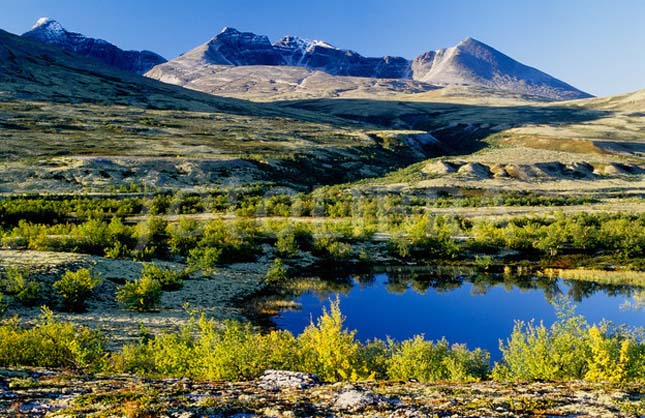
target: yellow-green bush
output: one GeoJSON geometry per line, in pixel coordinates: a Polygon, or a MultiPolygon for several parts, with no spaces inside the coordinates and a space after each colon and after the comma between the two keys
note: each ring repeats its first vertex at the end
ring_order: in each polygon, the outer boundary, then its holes
{"type": "Polygon", "coordinates": [[[288,277],[288,270],[280,258],[276,258],[273,263],[269,268],[266,274],[265,279],[266,283],[273,285],[283,283],[288,277]]]}
{"type": "Polygon", "coordinates": [[[329,311],[324,310],[322,315],[315,324],[311,323],[298,338],[302,369],[318,375],[321,379],[329,381],[366,379],[374,377],[374,373],[368,370],[361,354],[361,344],[355,338],[356,331],[343,330],[344,318],[341,313],[338,300],[332,302],[329,311]]]}
{"type": "Polygon", "coordinates": [[[123,303],[127,308],[138,311],[151,311],[157,308],[160,303],[162,294],[162,286],[159,281],[149,276],[143,276],[134,281],[126,283],[117,290],[116,298],[118,302],[123,303]]]}
{"type": "Polygon", "coordinates": [[[85,300],[90,297],[95,287],[101,283],[100,277],[93,277],[91,273],[88,269],[83,268],[74,272],[70,271],[65,272],[59,281],[54,282],[53,286],[56,291],[62,298],[63,308],[69,311],[80,312],[85,309],[85,300]]]}
{"type": "Polygon", "coordinates": [[[102,369],[105,356],[105,341],[100,332],[81,326],[57,321],[50,310],[43,308],[43,312],[37,323],[30,328],[22,328],[16,319],[8,321],[0,325],[0,366],[27,366],[68,368],[87,371],[102,369]]]}
{"type": "Polygon", "coordinates": [[[598,326],[593,326],[588,329],[588,333],[591,349],[591,353],[588,361],[589,367],[584,379],[590,381],[621,382],[645,379],[645,346],[637,342],[632,336],[621,333],[608,334],[607,330],[603,332],[598,326]]]}
{"type": "Polygon", "coordinates": [[[456,344],[451,347],[445,339],[434,342],[426,340],[420,334],[400,343],[389,341],[392,353],[387,365],[387,376],[394,380],[404,380],[413,379],[423,382],[431,382],[444,380],[457,381],[478,381],[487,377],[489,369],[490,356],[487,352],[480,349],[470,351],[463,345],[456,344]]]}
{"type": "Polygon", "coordinates": [[[27,272],[23,270],[15,268],[9,268],[3,275],[0,284],[5,293],[14,296],[22,304],[26,306],[35,306],[41,299],[42,288],[41,284],[32,278],[30,278],[27,272]]]}
{"type": "Polygon", "coordinates": [[[574,316],[569,312],[559,313],[559,320],[548,328],[541,324],[517,322],[511,336],[505,344],[499,343],[503,356],[502,361],[496,364],[493,370],[493,377],[498,380],[535,380],[552,381],[581,380],[614,382],[641,381],[645,380],[645,343],[637,333],[620,328],[614,329],[608,326],[590,326],[582,316],[574,316]]]}

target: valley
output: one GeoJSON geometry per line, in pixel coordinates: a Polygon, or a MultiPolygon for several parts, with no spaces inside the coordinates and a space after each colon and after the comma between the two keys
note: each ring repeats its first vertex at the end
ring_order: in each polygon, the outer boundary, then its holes
{"type": "Polygon", "coordinates": [[[125,51],[106,41],[68,31],[54,19],[42,18],[22,36],[0,31],[0,416],[22,413],[35,416],[397,416],[639,416],[643,414],[645,246],[645,90],[597,98],[472,38],[410,58],[370,57],[323,42],[288,35],[272,43],[268,37],[227,27],[200,46],[168,61],[152,51],[125,51]],[[131,388],[142,383],[146,390],[136,395],[131,388]]]}

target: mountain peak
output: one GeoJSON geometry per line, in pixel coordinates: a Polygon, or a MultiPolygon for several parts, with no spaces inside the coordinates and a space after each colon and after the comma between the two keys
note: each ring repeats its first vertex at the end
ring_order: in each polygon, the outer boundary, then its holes
{"type": "Polygon", "coordinates": [[[148,51],[124,51],[104,40],[87,37],[79,33],[69,32],[57,21],[48,17],[40,17],[30,30],[22,35],[25,38],[58,47],[69,52],[98,59],[107,65],[127,71],[143,74],[154,66],[166,61],[163,57],[148,51]]]}
{"type": "Polygon", "coordinates": [[[59,22],[51,18],[47,17],[40,17],[35,23],[30,30],[34,30],[40,28],[47,28],[48,30],[63,31],[65,30],[59,22]]]}
{"type": "Polygon", "coordinates": [[[509,90],[518,93],[540,96],[555,100],[562,100],[589,97],[589,95],[545,73],[517,61],[481,41],[468,37],[454,47],[428,52],[417,57],[412,63],[413,79],[420,81],[442,86],[453,85],[465,85],[478,86],[500,90],[509,90]]]}
{"type": "Polygon", "coordinates": [[[222,30],[218,33],[221,34],[238,34],[241,32],[235,28],[234,28],[226,26],[222,28],[222,30]]]}
{"type": "Polygon", "coordinates": [[[470,50],[478,48],[493,49],[493,48],[486,44],[476,39],[471,37],[467,37],[456,45],[456,48],[459,49],[466,50],[470,50]]]}
{"type": "Polygon", "coordinates": [[[65,42],[68,37],[68,33],[61,24],[57,21],[48,17],[40,17],[32,27],[29,33],[37,34],[36,37],[46,43],[59,44],[65,42]]]}

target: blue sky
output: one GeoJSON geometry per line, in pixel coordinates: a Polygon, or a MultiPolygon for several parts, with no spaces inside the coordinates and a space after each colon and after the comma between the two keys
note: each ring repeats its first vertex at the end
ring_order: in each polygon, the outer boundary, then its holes
{"type": "Polygon", "coordinates": [[[208,40],[224,26],[268,35],[272,41],[286,34],[327,41],[339,47],[352,49],[369,56],[398,55],[410,58],[428,50],[451,46],[469,36],[480,40],[524,63],[536,67],[581,89],[596,95],[611,95],[645,88],[645,0],[639,0],[460,0],[300,0],[151,0],[0,0],[0,28],[18,34],[28,30],[38,17],[47,16],[58,20],[69,30],[105,39],[124,49],[149,49],[172,58],[208,40]]]}

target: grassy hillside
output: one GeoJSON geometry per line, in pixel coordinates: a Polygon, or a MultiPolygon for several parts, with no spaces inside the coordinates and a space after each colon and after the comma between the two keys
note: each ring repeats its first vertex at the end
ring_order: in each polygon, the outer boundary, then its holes
{"type": "Polygon", "coordinates": [[[419,163],[373,183],[398,188],[431,189],[439,187],[532,188],[579,189],[578,183],[589,189],[639,190],[643,185],[645,124],[643,91],[621,96],[554,103],[539,101],[534,97],[471,87],[451,87],[424,92],[394,88],[391,84],[365,85],[363,80],[345,80],[363,85],[355,97],[319,98],[259,103],[210,95],[106,68],[98,63],[0,31],[0,136],[5,146],[0,150],[0,191],[6,193],[32,191],[65,192],[157,189],[202,188],[263,182],[299,188],[378,177],[414,163],[419,163]],[[439,158],[418,164],[429,157],[439,158]]]}
{"type": "Polygon", "coordinates": [[[30,191],[72,191],[105,190],[122,186],[164,188],[193,187],[261,181],[281,182],[298,187],[375,176],[426,157],[437,150],[436,145],[424,146],[422,133],[409,131],[379,132],[382,127],[306,110],[218,97],[161,83],[157,81],[107,68],[95,62],[0,31],[0,135],[4,145],[0,153],[0,191],[5,192],[30,191]]]}
{"type": "Polygon", "coordinates": [[[520,97],[485,94],[482,90],[462,89],[444,94],[414,95],[398,100],[325,99],[279,103],[283,106],[323,112],[352,120],[364,121],[398,129],[417,129],[429,132],[441,142],[450,155],[431,159],[362,185],[363,189],[387,187],[391,191],[411,190],[415,193],[426,190],[432,193],[442,189],[477,188],[487,190],[532,190],[554,192],[615,193],[642,193],[645,189],[645,113],[637,111],[645,107],[645,96],[642,90],[627,95],[556,103],[532,102],[520,97]],[[478,99],[487,105],[476,105],[478,99]]]}

